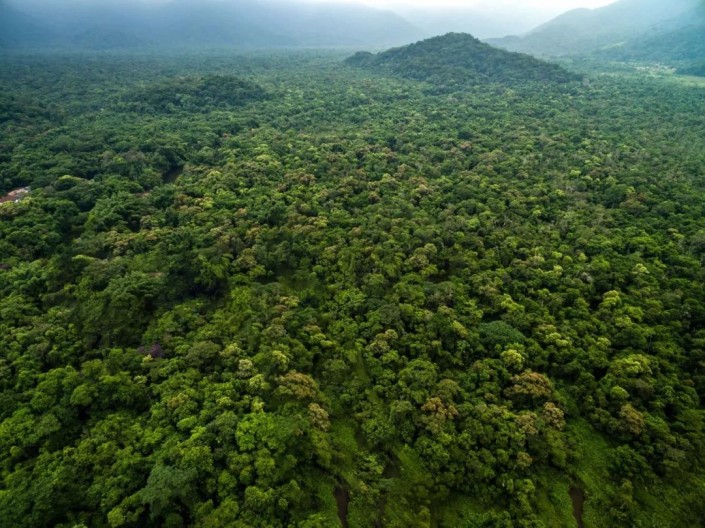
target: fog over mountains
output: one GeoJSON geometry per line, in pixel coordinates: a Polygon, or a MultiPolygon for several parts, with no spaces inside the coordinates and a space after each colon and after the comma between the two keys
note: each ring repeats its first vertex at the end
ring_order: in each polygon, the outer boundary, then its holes
{"type": "Polygon", "coordinates": [[[230,48],[242,49],[313,48],[383,49],[450,32],[465,32],[481,38],[496,36],[487,40],[490,44],[510,50],[545,57],[584,56],[588,54],[604,60],[635,61],[653,61],[682,66],[705,62],[705,2],[701,0],[620,0],[603,8],[572,10],[541,24],[546,12],[522,6],[512,11],[498,7],[493,10],[465,7],[439,8],[410,6],[395,8],[397,12],[355,4],[308,3],[298,0],[165,0],[161,2],[65,0],[0,0],[0,48],[11,49],[130,50],[134,51],[230,48]],[[501,37],[509,32],[519,36],[501,37]]]}
{"type": "Polygon", "coordinates": [[[362,5],[364,0],[352,0],[348,3],[312,3],[306,0],[0,0],[0,45],[7,47],[37,48],[49,46],[80,49],[151,49],[205,47],[269,48],[284,47],[362,47],[382,49],[391,45],[402,45],[427,37],[453,32],[470,33],[478,39],[524,33],[549,19],[557,10],[516,3],[509,9],[501,2],[448,6],[395,3],[394,11],[362,5]]]}
{"type": "Polygon", "coordinates": [[[83,49],[158,49],[234,47],[245,48],[387,46],[411,42],[425,36],[424,32],[395,13],[359,5],[310,4],[275,1],[239,0],[235,2],[212,0],[175,0],[162,4],[127,2],[25,4],[0,0],[0,41],[7,47],[41,47],[49,45],[83,49]]]}

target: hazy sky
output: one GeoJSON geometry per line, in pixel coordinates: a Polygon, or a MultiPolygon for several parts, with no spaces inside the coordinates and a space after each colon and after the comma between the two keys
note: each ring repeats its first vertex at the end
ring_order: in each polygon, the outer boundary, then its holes
{"type": "MultiPolygon", "coordinates": [[[[596,8],[613,3],[617,0],[292,0],[302,2],[362,4],[383,8],[440,7],[469,7],[480,6],[494,10],[499,10],[505,7],[531,8],[540,10],[565,11],[578,7],[596,8]]],[[[80,4],[101,3],[101,0],[10,0],[14,5],[29,4],[80,4]]],[[[172,0],[132,0],[140,3],[163,4],[168,3],[172,0]]],[[[218,0],[226,2],[237,2],[237,0],[218,0]]]]}
{"type": "MultiPolygon", "coordinates": [[[[383,9],[392,9],[398,12],[407,12],[416,8],[476,8],[487,13],[504,14],[514,14],[534,12],[552,16],[578,7],[595,8],[604,6],[613,3],[618,0],[258,0],[264,3],[288,1],[299,2],[350,4],[362,4],[383,9]]],[[[18,7],[27,6],[64,5],[114,3],[120,0],[74,0],[10,0],[10,3],[18,7]]],[[[175,0],[123,0],[127,4],[131,3],[159,5],[168,4],[175,0]]],[[[237,2],[240,0],[215,0],[222,2],[237,2]]]]}
{"type": "MultiPolygon", "coordinates": [[[[413,6],[426,7],[451,6],[456,7],[469,7],[480,5],[497,9],[506,6],[519,6],[523,8],[529,7],[533,8],[551,10],[568,10],[579,7],[595,8],[614,3],[615,0],[497,0],[493,1],[489,0],[359,0],[359,3],[363,3],[368,5],[387,8],[402,7],[408,8],[413,6]]],[[[350,0],[308,0],[328,3],[332,2],[343,3],[354,3],[350,0]]]]}

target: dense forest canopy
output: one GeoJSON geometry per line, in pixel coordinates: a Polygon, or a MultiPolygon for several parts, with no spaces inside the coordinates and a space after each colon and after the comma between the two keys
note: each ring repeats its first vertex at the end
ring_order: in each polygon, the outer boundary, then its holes
{"type": "Polygon", "coordinates": [[[201,111],[210,112],[215,108],[234,108],[255,101],[265,99],[268,94],[257,84],[233,76],[215,75],[209,75],[202,77],[179,77],[151,84],[140,89],[133,90],[124,98],[127,105],[124,110],[133,112],[168,113],[179,110],[193,112],[201,111]]]}
{"type": "Polygon", "coordinates": [[[679,73],[687,75],[691,75],[705,77],[705,63],[700,63],[702,64],[695,65],[688,67],[680,68],[679,73]]]}
{"type": "Polygon", "coordinates": [[[0,527],[288,527],[609,528],[698,526],[705,516],[705,86],[672,75],[587,71],[586,77],[529,57],[492,49],[469,36],[451,35],[377,55],[322,52],[237,54],[3,54],[0,65],[0,527]]]}

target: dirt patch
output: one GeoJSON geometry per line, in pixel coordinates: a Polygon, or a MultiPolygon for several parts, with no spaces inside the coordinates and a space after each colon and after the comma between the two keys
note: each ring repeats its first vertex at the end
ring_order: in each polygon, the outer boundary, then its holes
{"type": "Polygon", "coordinates": [[[573,509],[573,514],[576,520],[578,528],[584,528],[583,514],[584,512],[585,495],[584,490],[574,486],[572,486],[569,491],[572,503],[573,509]]]}
{"type": "Polygon", "coordinates": [[[348,490],[341,487],[337,487],[334,491],[334,495],[337,503],[338,509],[338,514],[343,528],[349,528],[348,519],[348,511],[350,499],[349,492],[348,490]]]}
{"type": "Polygon", "coordinates": [[[6,196],[0,196],[0,203],[13,202],[17,202],[23,199],[27,195],[29,194],[30,190],[29,188],[21,188],[9,192],[6,196]]]}

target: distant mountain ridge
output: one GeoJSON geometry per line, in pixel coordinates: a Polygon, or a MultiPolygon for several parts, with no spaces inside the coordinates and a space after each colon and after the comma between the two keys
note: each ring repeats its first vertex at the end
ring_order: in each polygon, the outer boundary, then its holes
{"type": "Polygon", "coordinates": [[[457,33],[450,33],[446,35],[429,39],[406,46],[392,49],[378,54],[360,52],[347,59],[346,64],[406,78],[425,81],[451,89],[480,83],[494,83],[511,85],[535,82],[550,83],[564,83],[578,80],[582,77],[569,72],[557,65],[545,62],[527,55],[505,51],[483,43],[469,34],[457,33]]]}
{"type": "Polygon", "coordinates": [[[49,42],[55,37],[53,33],[32,17],[22,12],[6,2],[2,0],[0,0],[0,48],[24,47],[33,43],[40,43],[44,45],[49,42]]]}
{"type": "Polygon", "coordinates": [[[412,3],[408,5],[395,7],[395,11],[404,18],[430,35],[442,35],[450,32],[467,33],[481,39],[525,32],[531,30],[539,24],[550,19],[551,15],[544,10],[536,8],[532,5],[519,5],[509,11],[500,7],[493,7],[487,1],[480,5],[472,3],[468,6],[445,7],[441,8],[430,6],[422,7],[412,3]]]}
{"type": "Polygon", "coordinates": [[[62,4],[0,3],[0,28],[15,28],[0,32],[5,47],[24,48],[62,47],[84,49],[171,49],[196,48],[357,47],[363,46],[384,47],[411,42],[425,36],[424,32],[392,12],[357,5],[314,4],[273,1],[241,0],[226,1],[210,0],[174,0],[166,4],[154,5],[111,1],[88,4],[76,4],[69,8],[62,4]],[[30,14],[23,13],[23,6],[30,14]]]}
{"type": "Polygon", "coordinates": [[[702,0],[619,0],[613,4],[597,9],[577,9],[564,14],[522,36],[507,37],[500,39],[488,39],[488,43],[510,50],[552,57],[584,55],[592,52],[602,57],[616,59],[677,61],[689,58],[682,50],[698,43],[700,35],[705,35],[705,8],[702,0]]]}

